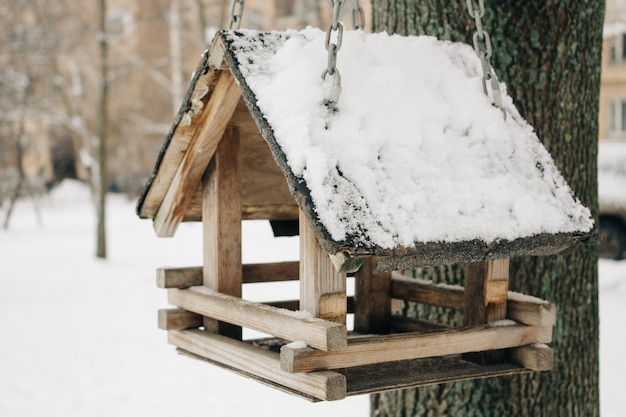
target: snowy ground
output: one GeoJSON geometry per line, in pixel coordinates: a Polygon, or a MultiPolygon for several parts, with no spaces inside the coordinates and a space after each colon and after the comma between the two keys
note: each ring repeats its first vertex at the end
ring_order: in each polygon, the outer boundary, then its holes
{"type": "MultiPolygon", "coordinates": [[[[161,265],[189,266],[201,264],[200,229],[183,223],[174,239],[156,239],[149,221],[140,221],[134,214],[134,203],[113,195],[109,201],[109,260],[101,261],[94,259],[94,218],[87,191],[76,183],[67,182],[41,202],[42,227],[38,227],[32,201],[19,202],[9,231],[0,231],[0,325],[3,332],[0,347],[0,417],[35,416],[154,416],[183,417],[201,414],[221,417],[258,415],[263,416],[368,416],[368,396],[359,396],[338,402],[312,404],[211,366],[176,355],[165,339],[165,333],[156,328],[156,311],[167,306],[164,292],[154,286],[154,270],[161,265]]],[[[626,368],[620,351],[626,337],[622,318],[626,310],[626,262],[600,261],[602,416],[615,417],[622,415],[626,402],[622,392],[626,368]]],[[[269,225],[261,222],[246,223],[244,230],[244,262],[267,261],[273,251],[295,260],[298,250],[293,238],[270,243],[269,225]]]]}

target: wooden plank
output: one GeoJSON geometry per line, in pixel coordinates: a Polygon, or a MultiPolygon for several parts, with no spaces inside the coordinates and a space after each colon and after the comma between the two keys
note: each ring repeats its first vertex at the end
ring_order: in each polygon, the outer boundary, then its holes
{"type": "MultiPolygon", "coordinates": [[[[464,326],[473,326],[506,319],[507,315],[507,300],[509,273],[509,258],[484,262],[468,264],[465,269],[464,304],[464,326]]],[[[482,348],[480,353],[472,353],[465,358],[484,364],[501,362],[504,358],[504,352],[484,352],[482,348]]]]}
{"type": "Polygon", "coordinates": [[[202,273],[203,267],[199,266],[197,267],[171,268],[158,268],[156,281],[157,287],[165,289],[170,288],[186,288],[192,286],[202,285],[202,273]]]}
{"type": "Polygon", "coordinates": [[[153,225],[158,237],[172,237],[189,206],[194,191],[198,186],[208,166],[223,135],[227,125],[241,96],[241,92],[234,78],[230,72],[224,70],[219,76],[214,88],[209,102],[197,120],[198,127],[195,131],[184,157],[180,163],[173,179],[154,219],[153,225]]]}
{"type": "Polygon", "coordinates": [[[432,358],[407,361],[390,362],[360,367],[348,368],[347,372],[348,382],[348,396],[367,394],[425,386],[479,378],[494,377],[526,373],[530,371],[515,364],[504,363],[489,365],[481,365],[464,361],[458,356],[448,357],[432,358]]]}
{"type": "Polygon", "coordinates": [[[375,260],[370,257],[365,259],[363,264],[359,270],[355,273],[355,307],[354,328],[356,332],[363,333],[386,333],[389,331],[391,312],[391,273],[374,274],[373,271],[375,260]]]}
{"type": "Polygon", "coordinates": [[[194,354],[222,364],[232,369],[240,370],[248,376],[255,377],[274,383],[322,400],[332,401],[346,398],[346,379],[344,375],[330,371],[323,371],[304,374],[294,374],[281,371],[279,355],[261,348],[215,334],[199,330],[188,330],[184,331],[168,331],[168,339],[169,343],[194,354]]]}
{"type": "Polygon", "coordinates": [[[299,261],[294,261],[292,262],[264,263],[248,264],[243,264],[243,279],[244,283],[257,283],[283,281],[295,281],[299,279],[299,261]]]}
{"type": "MultiPolygon", "coordinates": [[[[242,265],[243,283],[260,283],[286,281],[295,281],[299,279],[299,262],[262,263],[242,265]]],[[[202,285],[203,273],[203,266],[197,266],[195,267],[179,267],[175,268],[169,267],[157,269],[157,288],[186,288],[192,286],[202,285]]]]}
{"type": "Polygon", "coordinates": [[[445,284],[435,284],[431,281],[407,277],[398,272],[392,272],[392,298],[400,299],[419,303],[447,308],[459,309],[463,309],[463,300],[464,288],[460,286],[453,286],[445,284]]]}
{"type": "MultiPolygon", "coordinates": [[[[251,116],[245,103],[242,98],[237,105],[230,122],[240,133],[242,144],[243,182],[242,183],[242,217],[246,219],[297,220],[299,215],[299,208],[290,192],[285,178],[273,157],[269,147],[259,132],[258,128],[251,116]]],[[[191,203],[185,217],[184,221],[201,221],[201,190],[197,189],[194,193],[191,203]]]]}
{"type": "Polygon", "coordinates": [[[551,370],[553,366],[553,352],[551,348],[544,344],[533,344],[512,349],[508,352],[509,358],[512,362],[516,363],[528,369],[535,371],[544,371],[551,370]]]}
{"type": "MultiPolygon", "coordinates": [[[[242,293],[242,271],[241,248],[242,240],[241,221],[241,152],[239,135],[235,127],[228,127],[224,133],[224,137],[219,143],[202,181],[203,187],[203,253],[204,257],[203,278],[203,285],[215,291],[228,295],[240,298],[242,293]]],[[[240,327],[206,318],[204,324],[206,329],[241,340],[242,331],[240,327]]]]}
{"type": "Polygon", "coordinates": [[[347,333],[345,325],[331,322],[312,317],[308,313],[290,311],[244,300],[216,292],[203,286],[184,289],[168,289],[168,302],[174,306],[222,321],[252,329],[291,341],[303,341],[309,345],[322,350],[339,350],[345,348],[347,333]]]}
{"type": "MultiPolygon", "coordinates": [[[[431,281],[410,278],[393,271],[392,276],[392,298],[448,308],[463,309],[463,301],[464,287],[444,284],[435,284],[431,281]]],[[[508,302],[508,310],[507,317],[520,323],[535,326],[553,326],[556,321],[556,308],[553,304],[538,298],[509,291],[507,296],[508,302]]]]}
{"type": "MultiPolygon", "coordinates": [[[[285,300],[281,301],[272,301],[264,302],[262,303],[275,307],[295,311],[299,310],[299,300],[285,300]]],[[[354,313],[354,297],[349,296],[347,299],[347,313],[354,313]]]]}
{"type": "Polygon", "coordinates": [[[535,326],[554,326],[556,323],[556,305],[538,298],[509,291],[508,296],[508,318],[524,324],[535,326]]]}
{"type": "Polygon", "coordinates": [[[439,331],[453,328],[451,327],[415,318],[397,315],[392,315],[390,319],[391,326],[391,331],[395,333],[408,332],[414,332],[425,333],[435,331],[439,331]]]}
{"type": "Polygon", "coordinates": [[[191,328],[195,328],[203,326],[203,316],[181,309],[162,309],[158,311],[158,328],[164,330],[179,330],[191,328]]]}
{"type": "Polygon", "coordinates": [[[201,61],[196,69],[196,74],[192,80],[192,92],[187,103],[192,108],[184,114],[178,113],[176,126],[172,136],[167,139],[167,147],[164,151],[162,159],[158,163],[156,176],[150,184],[140,209],[140,218],[154,218],[163,200],[181,162],[197,129],[199,116],[204,110],[204,105],[210,98],[216,81],[221,73],[213,68],[209,68],[206,61],[201,61]]]}
{"type": "Polygon", "coordinates": [[[345,325],[347,312],[346,289],[346,274],[338,272],[327,254],[321,247],[316,237],[308,225],[308,220],[301,212],[300,223],[300,306],[303,311],[307,311],[315,317],[345,325]]]}
{"type": "Polygon", "coordinates": [[[406,360],[503,349],[522,346],[534,343],[549,343],[552,338],[552,327],[535,327],[520,325],[507,321],[469,328],[453,329],[427,333],[405,333],[349,339],[347,347],[343,351],[325,352],[310,348],[293,348],[288,345],[281,347],[281,368],[289,372],[306,372],[322,369],[334,369],[366,365],[391,361],[406,360]]]}

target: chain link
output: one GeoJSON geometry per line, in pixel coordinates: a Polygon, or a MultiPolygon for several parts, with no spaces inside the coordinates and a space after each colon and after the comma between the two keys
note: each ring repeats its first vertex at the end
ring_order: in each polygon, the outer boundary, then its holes
{"type": "Polygon", "coordinates": [[[476,27],[476,31],[473,36],[473,46],[481,61],[481,65],[483,73],[482,83],[484,92],[488,97],[489,95],[487,83],[489,82],[491,88],[493,104],[501,110],[506,119],[506,113],[503,107],[502,96],[498,80],[490,61],[493,51],[490,37],[488,33],[483,29],[482,18],[485,14],[484,0],[477,0],[478,8],[474,8],[474,0],[466,0],[467,8],[469,16],[474,19],[476,27]]]}
{"type": "Polygon", "coordinates": [[[344,0],[331,0],[333,5],[333,22],[329,26],[326,34],[325,43],[325,48],[328,52],[327,68],[322,72],[322,79],[325,80],[327,75],[333,76],[333,81],[329,97],[323,102],[332,112],[337,111],[336,107],[341,93],[341,76],[336,66],[337,54],[341,47],[343,38],[343,24],[339,20],[340,10],[344,0]],[[336,32],[336,38],[335,43],[330,42],[334,32],[336,32]]]}
{"type": "Polygon", "coordinates": [[[352,25],[355,30],[365,30],[365,14],[363,9],[360,4],[359,0],[354,0],[354,6],[352,12],[352,25]]]}
{"type": "Polygon", "coordinates": [[[244,0],[232,0],[231,6],[230,15],[229,29],[233,29],[233,25],[236,30],[239,30],[241,25],[241,21],[243,13],[244,7],[244,0]]]}

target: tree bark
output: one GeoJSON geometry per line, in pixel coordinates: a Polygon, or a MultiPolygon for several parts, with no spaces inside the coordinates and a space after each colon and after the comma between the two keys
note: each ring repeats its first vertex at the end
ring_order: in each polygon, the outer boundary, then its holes
{"type": "Polygon", "coordinates": [[[107,178],[106,138],[108,109],[107,110],[108,98],[108,44],[106,24],[107,0],[100,0],[100,71],[101,81],[98,123],[98,155],[97,174],[94,183],[96,183],[97,215],[97,229],[96,256],[99,258],[106,258],[106,196],[108,183],[107,178]]]}
{"type": "MultiPolygon", "coordinates": [[[[492,62],[499,79],[507,84],[507,88],[521,114],[533,126],[578,197],[597,215],[597,166],[598,111],[604,1],[591,2],[530,0],[522,2],[486,0],[483,22],[493,44],[492,62]]],[[[416,390],[397,391],[372,396],[372,416],[599,416],[598,306],[597,253],[595,246],[581,246],[559,256],[515,259],[511,263],[511,289],[548,300],[558,305],[558,316],[552,343],[555,359],[553,371],[520,376],[495,378],[440,385],[416,390]]],[[[373,30],[406,35],[431,35],[439,38],[470,43],[475,29],[474,21],[468,15],[465,1],[424,0],[419,2],[407,0],[373,0],[373,30]]],[[[463,268],[459,266],[443,266],[415,272],[416,276],[454,284],[463,284],[463,268]]],[[[462,318],[451,312],[407,305],[404,311],[410,315],[421,315],[457,324],[462,323],[462,318]]]]}

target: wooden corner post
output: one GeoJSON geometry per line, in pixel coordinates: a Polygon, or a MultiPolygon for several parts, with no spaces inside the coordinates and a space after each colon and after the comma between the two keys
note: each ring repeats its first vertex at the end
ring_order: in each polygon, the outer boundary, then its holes
{"type": "Polygon", "coordinates": [[[360,269],[355,274],[355,331],[359,333],[387,333],[390,329],[391,307],[391,272],[379,274],[374,274],[373,271],[376,260],[371,257],[367,257],[360,269]]]}
{"type": "MultiPolygon", "coordinates": [[[[241,297],[242,290],[241,227],[242,218],[241,201],[242,168],[240,138],[236,128],[229,126],[226,130],[203,178],[203,198],[202,209],[204,244],[203,285],[213,290],[230,296],[241,297]]],[[[205,329],[233,338],[241,339],[241,327],[235,326],[209,318],[204,318],[205,329]]]]}
{"type": "MultiPolygon", "coordinates": [[[[478,263],[468,264],[465,269],[464,312],[464,326],[474,326],[507,319],[507,301],[509,278],[509,258],[478,263]]],[[[467,359],[484,364],[503,361],[504,357],[504,351],[496,351],[477,354],[469,354],[467,359]]]]}
{"type": "Polygon", "coordinates": [[[299,230],[300,238],[300,310],[306,311],[319,318],[337,323],[346,324],[347,305],[346,288],[346,274],[337,272],[327,253],[321,247],[316,237],[310,228],[304,215],[300,212],[299,230]]]}

